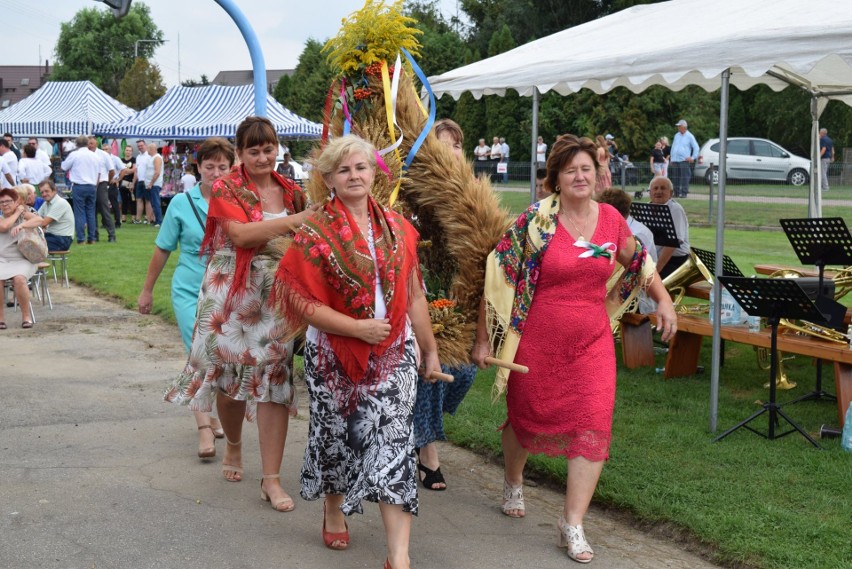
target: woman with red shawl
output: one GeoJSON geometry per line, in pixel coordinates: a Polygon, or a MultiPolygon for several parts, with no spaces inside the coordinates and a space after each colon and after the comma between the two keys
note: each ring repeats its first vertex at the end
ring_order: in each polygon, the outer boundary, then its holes
{"type": "Polygon", "coordinates": [[[199,295],[195,330],[186,368],[166,394],[165,400],[189,405],[192,410],[210,412],[214,398],[227,443],[222,463],[224,478],[237,483],[242,479],[241,437],[243,417],[253,418],[256,409],[262,467],[261,498],[270,502],[275,510],[285,512],[294,509],[294,502],[281,486],[279,474],[290,414],[295,412],[295,392],[292,380],[292,343],[286,324],[267,302],[278,260],[266,247],[271,239],[294,232],[313,210],[305,208],[306,198],[299,187],[274,172],[278,148],[276,132],[268,119],[250,116],[239,125],[236,135],[236,152],[241,164],[213,184],[201,254],[210,256],[199,295]]]}
{"type": "Polygon", "coordinates": [[[374,146],[360,138],[349,134],[330,142],[315,165],[332,193],[330,201],[301,227],[280,264],[274,296],[283,303],[291,324],[307,323],[305,354],[305,373],[311,408],[309,435],[301,477],[301,496],[308,501],[325,496],[323,538],[327,548],[346,549],[350,540],[345,515],[362,512],[362,500],[378,502],[386,531],[388,553],[385,568],[409,569],[408,547],[412,515],[417,513],[416,465],[412,424],[418,377],[414,335],[422,354],[422,375],[441,370],[419,273],[416,249],[418,234],[402,216],[381,206],[371,195],[377,159],[374,146]]]}

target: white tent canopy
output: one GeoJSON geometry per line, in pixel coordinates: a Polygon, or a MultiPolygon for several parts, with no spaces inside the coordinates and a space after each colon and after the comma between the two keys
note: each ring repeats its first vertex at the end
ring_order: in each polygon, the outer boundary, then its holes
{"type": "Polygon", "coordinates": [[[731,69],[731,83],[742,90],[763,83],[778,91],[791,84],[799,84],[822,95],[842,99],[852,106],[852,3],[829,0],[712,0],[674,0],[669,2],[636,6],[534,41],[502,54],[429,78],[431,86],[437,97],[447,93],[456,98],[467,91],[477,98],[489,94],[503,95],[507,89],[513,89],[523,96],[530,96],[536,87],[541,94],[551,90],[566,95],[587,88],[602,94],[620,85],[638,93],[652,85],[663,85],[677,91],[688,85],[697,85],[709,90],[719,89],[722,70],[731,69]],[[788,79],[775,78],[775,73],[788,79]]]}
{"type": "MultiPolygon", "coordinates": [[[[807,90],[811,96],[812,138],[811,143],[812,169],[809,211],[812,216],[821,216],[821,197],[817,188],[819,168],[818,118],[830,99],[841,100],[852,107],[852,2],[831,0],[675,0],[656,4],[636,6],[529,43],[499,55],[429,78],[435,96],[447,94],[457,98],[467,91],[477,98],[488,94],[504,95],[508,88],[533,98],[532,156],[536,148],[538,95],[552,90],[565,96],[585,88],[602,94],[622,85],[636,94],[653,85],[662,85],[677,91],[688,85],[697,85],[709,91],[721,88],[720,138],[720,174],[726,172],[728,86],[732,84],[743,90],[762,83],[777,91],[791,84],[807,90]]],[[[714,287],[715,307],[710,412],[710,430],[716,430],[720,356],[720,290],[714,287]]],[[[717,209],[716,258],[715,275],[722,275],[725,179],[720,175],[717,209]]]]}
{"type": "MultiPolygon", "coordinates": [[[[230,86],[209,85],[196,87],[175,86],[168,90],[164,96],[145,109],[122,120],[95,126],[94,133],[115,137],[134,137],[185,140],[202,139],[214,136],[234,138],[238,124],[248,116],[255,114],[254,85],[230,86]]],[[[271,120],[279,137],[291,139],[319,139],[323,126],[296,115],[279,103],[267,93],[267,117],[271,120]]]]}
{"type": "Polygon", "coordinates": [[[76,81],[72,82],[48,82],[26,98],[0,113],[0,131],[12,133],[16,136],[61,137],[73,137],[92,134],[93,125],[97,123],[117,121],[134,113],[133,109],[122,104],[105,93],[89,81],[76,81]]]}

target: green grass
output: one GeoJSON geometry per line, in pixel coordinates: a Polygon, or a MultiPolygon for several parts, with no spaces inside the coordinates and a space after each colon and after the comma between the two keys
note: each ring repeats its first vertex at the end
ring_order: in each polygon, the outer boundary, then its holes
{"type": "MultiPolygon", "coordinates": [[[[127,308],[137,309],[136,303],[147,273],[148,265],[155,247],[154,242],[159,229],[146,225],[125,224],[116,231],[117,243],[107,243],[102,241],[93,245],[72,245],[68,261],[68,271],[71,279],[119,301],[127,308]]],[[[171,279],[177,262],[178,253],[176,250],[170,257],[155,286],[152,313],[163,317],[172,323],[176,323],[170,300],[171,279]]]]}
{"type": "MultiPolygon", "coordinates": [[[[797,432],[771,442],[743,429],[714,444],[709,429],[709,396],[710,341],[705,340],[701,363],[707,371],[694,377],[665,380],[651,369],[631,370],[620,369],[610,462],[605,467],[594,502],[627,513],[636,525],[700,546],[716,562],[732,567],[756,567],[768,569],[814,569],[852,567],[852,549],[849,544],[852,503],[852,454],[843,452],[837,439],[820,440],[823,450],[815,450],[797,432]]],[[[71,278],[134,309],[152,252],[156,230],[147,226],[124,225],[118,232],[118,244],[74,245],[68,263],[71,278]]],[[[719,433],[752,414],[769,395],[763,385],[769,373],[758,369],[753,348],[728,342],[721,377],[718,420],[719,433]]],[[[451,442],[497,458],[500,454],[500,436],[496,429],[506,417],[503,400],[493,405],[489,396],[494,371],[481,372],[455,417],[446,417],[446,429],[451,442]]],[[[749,275],[755,263],[799,264],[782,232],[725,230],[725,251],[749,275]]],[[[822,424],[837,425],[837,403],[811,400],[783,409],[810,433],[816,433],[822,424]]],[[[533,455],[528,466],[528,476],[558,488],[564,488],[565,460],[533,455]]],[[[789,379],[800,383],[795,391],[778,393],[782,403],[813,388],[815,370],[808,359],[798,358],[784,363],[789,379]]],[[[169,297],[169,285],[177,254],[173,255],[159,280],[154,294],[154,312],[174,322],[169,297]]],[[[690,230],[693,245],[713,250],[716,230],[698,227],[690,230]]],[[[823,384],[833,392],[833,369],[825,366],[823,384]]],[[[765,414],[752,424],[759,430],[767,430],[765,414]]],[[[663,356],[658,356],[657,366],[663,366],[663,356]]],[[[524,194],[502,194],[506,198],[524,194]]]]}

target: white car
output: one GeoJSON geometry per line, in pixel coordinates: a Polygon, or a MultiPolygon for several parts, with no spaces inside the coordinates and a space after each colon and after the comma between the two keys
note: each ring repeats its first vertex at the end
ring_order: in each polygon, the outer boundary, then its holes
{"type": "MultiPolygon", "coordinates": [[[[733,137],[728,139],[727,156],[727,179],[770,181],[781,181],[796,186],[802,186],[808,183],[810,175],[810,160],[793,154],[772,141],[760,138],[733,137]]],[[[694,177],[704,179],[706,183],[718,184],[719,139],[711,139],[702,146],[694,170],[694,177]]]]}

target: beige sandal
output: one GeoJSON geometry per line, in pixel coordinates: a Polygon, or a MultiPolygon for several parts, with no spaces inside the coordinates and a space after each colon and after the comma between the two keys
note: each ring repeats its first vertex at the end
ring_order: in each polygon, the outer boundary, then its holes
{"type": "Polygon", "coordinates": [[[294,510],[295,506],[293,499],[289,496],[286,497],[277,502],[273,503],[270,496],[263,488],[263,481],[265,480],[280,479],[280,474],[263,474],[261,482],[261,499],[271,503],[273,509],[279,512],[285,513],[294,510]]]}
{"type": "MultiPolygon", "coordinates": [[[[225,475],[225,479],[230,482],[240,482],[242,478],[243,469],[241,464],[236,465],[224,463],[224,459],[223,457],[222,470],[225,475]],[[233,472],[236,476],[230,478],[226,475],[233,472]]],[[[241,441],[234,443],[226,439],[226,443],[228,446],[239,447],[241,446],[241,441]]]]}
{"type": "MultiPolygon", "coordinates": [[[[198,457],[201,458],[210,458],[215,457],[216,453],[215,446],[206,447],[202,448],[199,442],[198,457]]],[[[197,430],[201,431],[205,429],[210,429],[212,434],[214,429],[209,425],[205,425],[203,426],[199,426],[197,430]]],[[[215,441],[215,433],[214,435],[214,443],[215,441]]]]}
{"type": "Polygon", "coordinates": [[[568,555],[572,559],[580,563],[590,563],[594,557],[594,552],[585,537],[582,525],[570,526],[561,515],[557,522],[560,533],[560,547],[565,547],[568,555]],[[578,555],[585,554],[591,554],[586,558],[579,558],[578,555]]]}
{"type": "Polygon", "coordinates": [[[525,507],[523,493],[523,484],[516,486],[512,485],[508,481],[504,479],[503,494],[503,502],[501,510],[504,515],[514,518],[521,518],[525,517],[525,507]]]}
{"type": "Polygon", "coordinates": [[[211,421],[210,425],[214,436],[217,439],[221,439],[225,437],[224,431],[220,421],[214,417],[210,417],[211,421]],[[218,426],[214,426],[214,422],[218,424],[218,426]]]}

